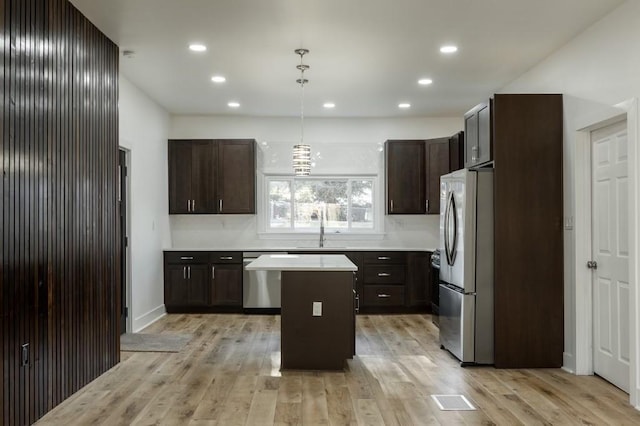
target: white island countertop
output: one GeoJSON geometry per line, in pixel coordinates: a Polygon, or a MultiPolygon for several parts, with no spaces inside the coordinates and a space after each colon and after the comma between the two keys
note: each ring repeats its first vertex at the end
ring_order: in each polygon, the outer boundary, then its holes
{"type": "Polygon", "coordinates": [[[267,270],[290,271],[357,271],[357,266],[350,261],[345,255],[308,255],[274,254],[272,255],[261,255],[255,260],[245,266],[245,270],[267,270]]]}

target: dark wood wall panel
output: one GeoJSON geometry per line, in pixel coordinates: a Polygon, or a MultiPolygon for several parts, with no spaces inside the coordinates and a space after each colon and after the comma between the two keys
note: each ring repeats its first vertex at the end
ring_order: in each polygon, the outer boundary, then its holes
{"type": "Polygon", "coordinates": [[[5,41],[2,45],[1,128],[0,160],[2,169],[1,200],[0,306],[2,310],[0,385],[1,425],[31,424],[77,390],[119,362],[119,253],[117,199],[118,111],[118,48],[65,0],[1,0],[0,5],[0,31],[5,41]],[[28,365],[22,365],[21,347],[24,343],[29,345],[28,365]]]}

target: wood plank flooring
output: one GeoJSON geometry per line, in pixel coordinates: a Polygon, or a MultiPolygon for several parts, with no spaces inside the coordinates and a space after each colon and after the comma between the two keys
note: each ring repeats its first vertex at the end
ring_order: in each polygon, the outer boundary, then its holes
{"type": "Polygon", "coordinates": [[[357,355],[343,372],[280,371],[280,316],[172,314],[163,318],[143,331],[151,333],[191,333],[195,336],[180,353],[162,353],[122,352],[122,362],[82,389],[45,416],[37,425],[183,425],[199,426],[256,425],[548,425],[580,424],[607,425],[640,424],[640,413],[629,405],[627,395],[598,377],[572,375],[558,369],[498,370],[491,367],[461,368],[452,356],[439,348],[437,331],[428,315],[360,315],[357,319],[357,355]],[[431,394],[463,394],[477,407],[477,411],[441,411],[431,398],[431,394]]]}

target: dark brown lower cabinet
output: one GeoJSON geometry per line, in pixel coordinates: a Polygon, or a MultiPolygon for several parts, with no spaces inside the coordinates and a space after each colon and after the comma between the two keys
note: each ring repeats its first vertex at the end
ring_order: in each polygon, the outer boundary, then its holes
{"type": "Polygon", "coordinates": [[[409,307],[430,307],[431,303],[431,285],[430,262],[431,252],[407,252],[406,281],[406,288],[407,292],[406,305],[409,307]]]}
{"type": "Polygon", "coordinates": [[[430,251],[412,252],[392,251],[394,252],[365,252],[362,267],[362,273],[364,282],[362,286],[360,306],[363,313],[430,312],[431,308],[430,288],[431,284],[430,267],[430,251]]]}
{"type": "Polygon", "coordinates": [[[195,312],[240,312],[242,308],[242,280],[243,276],[241,252],[208,252],[204,251],[194,252],[166,251],[164,255],[164,275],[165,307],[168,313],[195,312]]]}
{"type": "Polygon", "coordinates": [[[174,306],[194,307],[207,305],[209,290],[208,292],[209,283],[207,279],[207,271],[208,269],[206,264],[193,264],[187,265],[171,264],[166,266],[167,279],[165,282],[165,303],[174,306]]]}
{"type": "Polygon", "coordinates": [[[216,264],[211,266],[211,275],[212,281],[210,302],[211,306],[229,306],[242,307],[242,301],[243,293],[242,280],[243,272],[241,264],[216,264]]]}

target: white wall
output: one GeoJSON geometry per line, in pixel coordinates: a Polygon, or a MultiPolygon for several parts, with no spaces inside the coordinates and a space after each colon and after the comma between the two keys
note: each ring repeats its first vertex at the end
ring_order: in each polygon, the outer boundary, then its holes
{"type": "MultiPolygon", "coordinates": [[[[576,146],[581,140],[577,131],[599,117],[609,116],[611,107],[623,101],[640,97],[640,5],[639,1],[629,0],[538,65],[504,88],[501,92],[556,92],[565,94],[565,157],[564,168],[565,218],[573,218],[581,213],[576,208],[580,176],[576,177],[576,170],[590,167],[581,156],[576,157],[576,146]]],[[[576,334],[576,311],[582,308],[583,293],[587,292],[591,284],[589,279],[576,281],[576,272],[587,259],[576,258],[576,243],[580,238],[572,229],[565,229],[565,368],[576,371],[575,357],[581,336],[576,334]]],[[[631,338],[633,365],[638,366],[638,325],[637,309],[638,301],[637,282],[631,282],[632,292],[632,334],[631,338]]],[[[630,157],[629,162],[631,185],[637,187],[638,150],[636,146],[629,146],[630,157]]],[[[635,397],[640,391],[639,387],[640,379],[636,368],[632,366],[631,395],[632,403],[638,405],[635,397]]],[[[637,221],[637,206],[630,203],[631,215],[637,221]]],[[[633,269],[637,271],[640,262],[637,256],[632,261],[633,269]]],[[[638,117],[632,116],[632,121],[637,121],[638,117]]]]}
{"type": "Polygon", "coordinates": [[[120,79],[119,112],[120,146],[129,151],[129,209],[130,213],[129,224],[130,256],[130,278],[131,298],[129,304],[132,331],[138,331],[164,314],[162,249],[171,244],[168,212],[167,173],[167,142],[169,131],[169,116],[167,112],[151,100],[141,91],[121,75],[120,79]]]}
{"type": "MultiPolygon", "coordinates": [[[[294,240],[268,239],[259,236],[263,178],[264,174],[291,174],[291,147],[300,140],[300,120],[295,118],[233,117],[217,116],[174,116],[171,121],[170,138],[256,138],[259,147],[258,164],[258,215],[186,216],[170,216],[173,247],[248,248],[312,246],[317,243],[316,236],[301,237],[294,240]]],[[[304,142],[311,144],[314,166],[311,174],[363,174],[379,176],[378,183],[379,216],[383,216],[384,201],[383,144],[386,139],[424,139],[450,136],[463,128],[462,117],[449,118],[337,119],[306,118],[304,124],[304,142]]],[[[327,246],[356,246],[402,247],[409,249],[437,248],[438,244],[438,215],[425,216],[384,216],[384,234],[376,241],[352,238],[345,242],[345,236],[327,235],[327,246]]]]}

